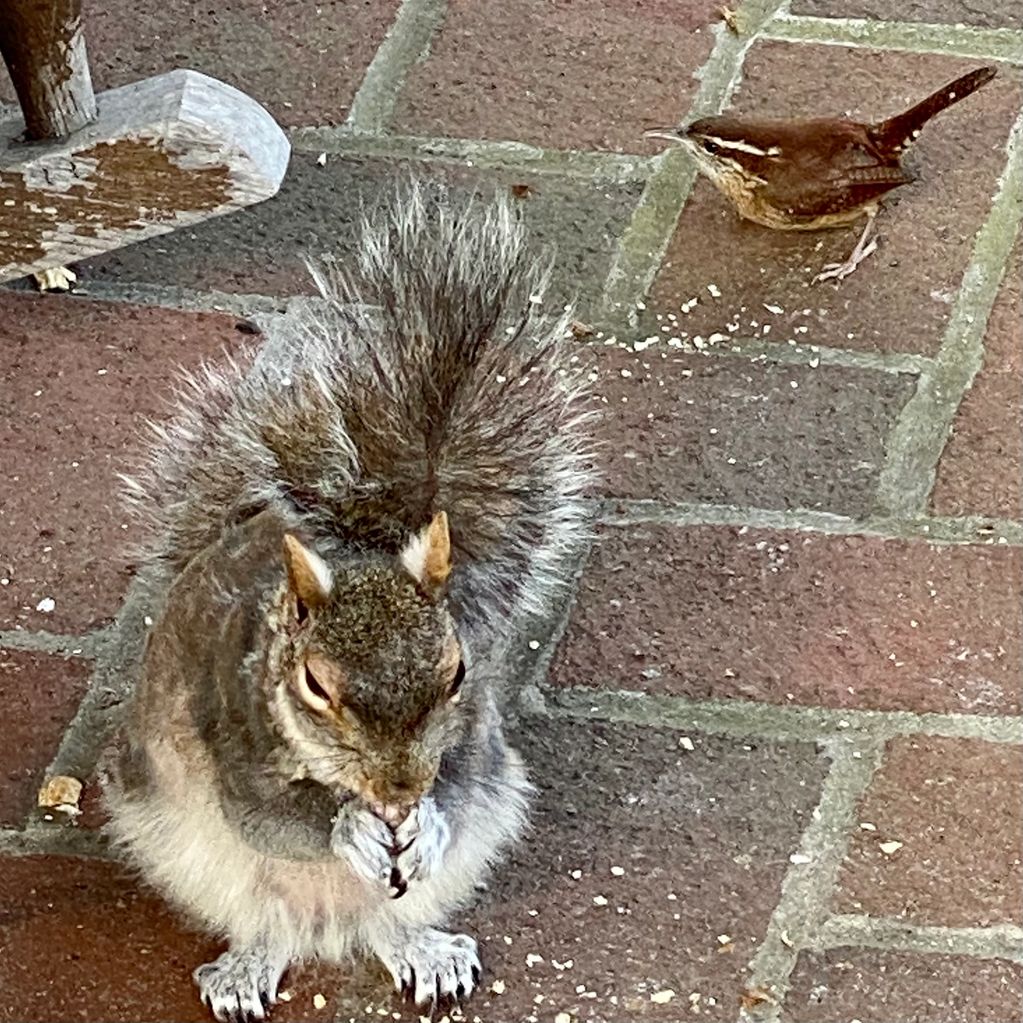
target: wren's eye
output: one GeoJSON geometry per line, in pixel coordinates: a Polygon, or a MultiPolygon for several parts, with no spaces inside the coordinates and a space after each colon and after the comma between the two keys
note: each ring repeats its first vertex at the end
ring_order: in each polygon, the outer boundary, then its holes
{"type": "Polygon", "coordinates": [[[455,674],[452,681],[449,686],[449,695],[452,699],[457,696],[464,681],[466,670],[464,661],[460,660],[455,674]]]}
{"type": "Polygon", "coordinates": [[[719,154],[721,150],[721,146],[718,144],[709,140],[704,140],[702,144],[704,149],[708,154],[713,156],[719,154]]]}

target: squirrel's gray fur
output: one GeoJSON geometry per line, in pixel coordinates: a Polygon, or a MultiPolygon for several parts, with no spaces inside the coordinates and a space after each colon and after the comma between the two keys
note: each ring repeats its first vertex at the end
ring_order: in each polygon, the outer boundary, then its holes
{"type": "Polygon", "coordinates": [[[567,339],[567,314],[550,320],[540,309],[548,268],[528,255],[524,230],[506,201],[452,205],[413,186],[363,225],[357,265],[349,274],[327,261],[313,270],[324,300],[301,323],[286,322],[253,357],[187,376],[172,419],[158,428],[147,464],[128,482],[131,502],[142,522],[141,575],[160,596],[133,700],[103,773],[112,837],[150,883],[231,947],[195,974],[202,996],[220,1019],[261,1019],[289,962],[371,950],[419,1003],[472,991],[479,966],[473,939],[434,929],[471,895],[482,874],[522,827],[529,789],[520,759],[503,738],[499,693],[509,674],[508,641],[521,614],[545,612],[588,532],[585,493],[593,479],[588,417],[567,339]]]}

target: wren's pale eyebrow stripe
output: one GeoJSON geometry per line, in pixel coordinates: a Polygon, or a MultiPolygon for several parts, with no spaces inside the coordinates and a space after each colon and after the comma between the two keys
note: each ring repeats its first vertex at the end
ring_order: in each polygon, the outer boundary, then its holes
{"type": "Polygon", "coordinates": [[[750,143],[739,140],[728,140],[716,136],[708,135],[704,137],[706,141],[719,145],[720,147],[757,156],[769,156],[776,155],[781,151],[776,147],[772,147],[768,150],[764,150],[750,143]]]}

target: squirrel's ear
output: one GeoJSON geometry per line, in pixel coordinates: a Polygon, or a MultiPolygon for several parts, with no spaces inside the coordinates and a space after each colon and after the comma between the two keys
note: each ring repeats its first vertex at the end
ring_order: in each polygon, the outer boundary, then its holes
{"type": "Polygon", "coordinates": [[[442,588],[451,572],[451,555],[447,513],[441,511],[436,513],[428,526],[410,540],[399,557],[405,568],[428,593],[435,594],[442,588]]]}
{"type": "Polygon", "coordinates": [[[289,585],[301,608],[314,608],[325,603],[329,596],[333,581],[330,568],[315,552],[306,547],[292,534],[284,534],[284,558],[287,569],[289,585]]]}

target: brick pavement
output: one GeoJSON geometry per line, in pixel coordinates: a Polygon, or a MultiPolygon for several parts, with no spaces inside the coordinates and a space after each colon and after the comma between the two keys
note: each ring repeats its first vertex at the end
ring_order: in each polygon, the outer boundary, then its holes
{"type": "MultiPolygon", "coordinates": [[[[538,237],[559,247],[556,300],[575,292],[596,336],[580,347],[604,411],[608,474],[598,539],[558,620],[530,625],[520,639],[525,689],[517,735],[540,789],[534,829],[465,920],[481,936],[488,980],[465,1016],[494,1023],[702,1019],[740,1023],[1010,1023],[1023,1018],[1023,664],[1020,400],[1023,32],[1018,0],[748,0],[738,6],[740,34],[725,31],[710,0],[603,0],[590,4],[432,0],[207,5],[116,2],[90,9],[89,38],[101,86],[188,64],[246,88],[290,128],[296,152],[281,196],[259,207],[77,266],[85,296],[40,297],[0,290],[0,367],[5,485],[0,505],[0,690],[6,709],[0,776],[0,1021],[203,1020],[188,973],[211,950],[107,857],[93,766],[131,682],[148,611],[131,585],[115,483],[142,416],[156,415],[172,368],[238,346],[309,299],[301,250],[349,246],[357,208],[411,169],[464,190],[513,187],[538,237]],[[656,156],[642,128],[720,109],[889,112],[979,60],[1000,62],[1000,80],[930,127],[913,159],[921,175],[880,218],[881,250],[845,284],[808,288],[814,269],[852,242],[843,233],[786,237],[738,223],[678,153],[656,156]],[[78,823],[49,820],[32,806],[38,784],[54,773],[87,781],[78,823]]],[[[406,1018],[376,967],[298,971],[282,1021],[406,1018]]]]}

